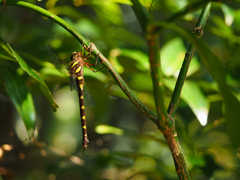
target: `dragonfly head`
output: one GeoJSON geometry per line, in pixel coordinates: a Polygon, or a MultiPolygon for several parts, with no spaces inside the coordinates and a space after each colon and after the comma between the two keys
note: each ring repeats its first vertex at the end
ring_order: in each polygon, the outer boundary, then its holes
{"type": "Polygon", "coordinates": [[[73,61],[77,59],[77,57],[81,56],[80,55],[80,53],[78,52],[73,52],[71,55],[71,60],[73,61]]]}

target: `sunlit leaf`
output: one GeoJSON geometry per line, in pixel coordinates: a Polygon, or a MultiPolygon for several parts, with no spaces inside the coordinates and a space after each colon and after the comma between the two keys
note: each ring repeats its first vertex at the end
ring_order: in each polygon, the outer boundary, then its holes
{"type": "MultiPolygon", "coordinates": [[[[185,53],[187,50],[184,45],[182,40],[180,38],[176,38],[170,41],[162,47],[161,52],[161,64],[163,73],[167,76],[173,76],[177,77],[178,74],[181,68],[185,55],[185,53]]],[[[194,57],[193,57],[189,68],[187,76],[189,76],[194,73],[198,70],[200,66],[196,58],[194,57]]]]}
{"type": "Polygon", "coordinates": [[[33,137],[34,129],[35,129],[36,117],[34,105],[33,101],[32,96],[28,90],[26,85],[24,81],[21,76],[14,71],[9,72],[6,68],[4,71],[5,80],[5,87],[17,110],[25,125],[27,131],[30,138],[33,137]]]}
{"type": "Polygon", "coordinates": [[[225,21],[226,25],[231,26],[233,22],[234,18],[234,10],[225,4],[221,4],[221,7],[225,17],[225,21]]]}
{"type": "Polygon", "coordinates": [[[112,134],[119,135],[123,135],[124,131],[123,130],[112,126],[104,125],[99,125],[95,127],[95,131],[100,134],[112,134]]]}
{"type": "MultiPolygon", "coordinates": [[[[209,107],[210,105],[206,97],[202,92],[200,88],[197,83],[192,82],[188,81],[185,81],[184,84],[181,95],[181,98],[187,103],[194,113],[198,119],[201,125],[204,126],[207,124],[207,119],[209,111],[209,107]]],[[[167,79],[164,83],[169,89],[173,90],[176,80],[171,79],[167,79]]]]}

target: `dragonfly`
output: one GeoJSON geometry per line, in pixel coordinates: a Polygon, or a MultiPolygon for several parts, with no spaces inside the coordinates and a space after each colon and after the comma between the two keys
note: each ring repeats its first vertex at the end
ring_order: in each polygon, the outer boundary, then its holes
{"type": "MultiPolygon", "coordinates": [[[[82,139],[83,153],[87,148],[89,144],[89,140],[87,132],[87,127],[85,111],[84,100],[84,95],[83,86],[84,82],[83,69],[84,65],[89,68],[89,69],[95,73],[99,71],[105,67],[100,68],[96,71],[91,68],[90,66],[96,66],[98,61],[98,56],[97,56],[95,64],[92,64],[84,61],[91,59],[92,57],[91,51],[90,50],[89,54],[85,55],[85,50],[81,50],[81,52],[73,52],[71,55],[71,60],[70,64],[65,63],[53,50],[48,44],[46,48],[48,52],[51,57],[52,62],[55,66],[57,70],[63,73],[69,72],[68,73],[70,77],[70,86],[71,90],[77,90],[79,99],[80,115],[81,119],[82,133],[82,139]]],[[[85,93],[86,94],[87,90],[85,93]]]]}

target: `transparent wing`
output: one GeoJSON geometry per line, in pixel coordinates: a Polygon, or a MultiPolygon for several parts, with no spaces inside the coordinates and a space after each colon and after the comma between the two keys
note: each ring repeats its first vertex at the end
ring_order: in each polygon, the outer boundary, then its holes
{"type": "MultiPolygon", "coordinates": [[[[88,90],[85,89],[87,88],[83,88],[84,94],[84,102],[85,106],[90,107],[94,107],[95,105],[95,101],[93,97],[88,90]]],[[[70,76],[70,87],[71,91],[76,90],[79,94],[79,90],[78,85],[76,81],[76,78],[74,76],[70,76]]]]}
{"type": "Polygon", "coordinates": [[[95,101],[93,97],[90,93],[89,91],[84,88],[84,100],[85,106],[90,107],[94,107],[95,105],[95,101]]]}
{"type": "Polygon", "coordinates": [[[68,69],[68,65],[57,55],[51,47],[51,46],[47,44],[46,47],[47,50],[49,55],[50,55],[51,59],[51,63],[53,63],[57,70],[62,73],[65,74],[69,75],[68,69]]]}
{"type": "Polygon", "coordinates": [[[78,92],[79,89],[78,88],[77,81],[76,83],[76,78],[72,76],[70,76],[70,89],[71,91],[76,90],[78,92]]]}

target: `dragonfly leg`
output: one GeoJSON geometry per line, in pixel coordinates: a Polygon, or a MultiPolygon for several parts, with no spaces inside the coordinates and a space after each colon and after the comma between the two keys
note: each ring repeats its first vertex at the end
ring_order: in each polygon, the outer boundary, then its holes
{"type": "Polygon", "coordinates": [[[89,68],[89,65],[93,65],[94,67],[94,64],[86,63],[84,63],[91,71],[95,73],[103,69],[104,67],[101,68],[97,70],[96,71],[91,68],[90,66],[89,68]]]}
{"type": "Polygon", "coordinates": [[[87,60],[92,58],[92,54],[88,54],[88,55],[84,57],[84,60],[87,60]],[[89,58],[89,56],[90,56],[90,57],[89,58]]]}
{"type": "Polygon", "coordinates": [[[90,48],[91,50],[91,45],[88,47],[84,46],[83,41],[82,43],[81,52],[81,56],[85,58],[88,58],[90,56],[91,52],[87,55],[85,56],[86,51],[87,50],[88,52],[90,48]],[[86,49],[85,51],[85,49],[86,47],[86,49]],[[82,50],[82,48],[83,48],[83,49],[82,50]],[[85,47],[85,48],[84,48],[84,47],[85,47]]]}
{"type": "Polygon", "coordinates": [[[86,56],[85,57],[86,59],[85,60],[91,59],[92,57],[92,42],[89,47],[87,49],[89,50],[89,54],[86,56]],[[90,56],[90,57],[89,58],[89,56],[90,56]]]}
{"type": "MultiPolygon", "coordinates": [[[[92,66],[96,66],[98,61],[99,53],[98,53],[95,64],[86,63],[84,63],[89,65],[92,66]]],[[[88,56],[91,55],[91,57],[90,57],[84,60],[87,60],[92,58],[91,50],[90,53],[88,56]]],[[[87,56],[86,55],[86,57],[87,57],[87,56]]]]}
{"type": "MultiPolygon", "coordinates": [[[[90,66],[96,66],[97,65],[100,52],[99,52],[97,56],[95,64],[88,63],[84,62],[84,63],[89,69],[95,73],[103,69],[104,67],[101,68],[96,71],[89,67],[90,66]]],[[[92,52],[91,54],[92,50],[92,45],[96,46],[92,43],[91,43],[88,49],[89,49],[89,53],[85,58],[84,60],[87,60],[92,58],[92,52]]]]}

